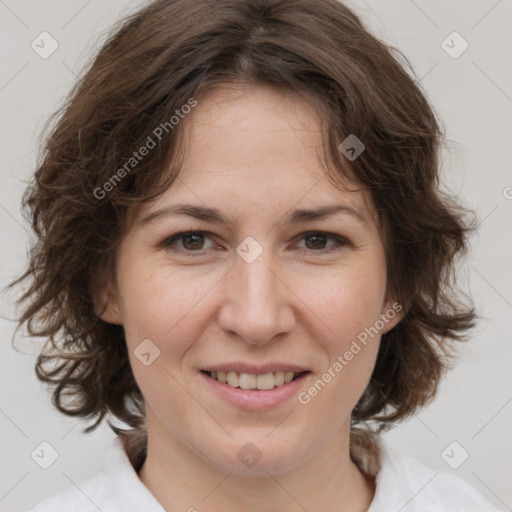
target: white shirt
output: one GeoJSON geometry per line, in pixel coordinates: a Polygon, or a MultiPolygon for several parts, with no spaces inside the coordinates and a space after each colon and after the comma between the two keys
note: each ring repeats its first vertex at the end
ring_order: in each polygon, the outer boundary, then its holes
{"type": "MultiPolygon", "coordinates": [[[[380,468],[376,476],[376,492],[368,512],[502,512],[491,504],[467,483],[459,477],[447,473],[437,472],[427,468],[415,460],[404,456],[399,452],[379,442],[381,455],[380,468]]],[[[115,437],[105,460],[103,470],[76,487],[70,487],[39,503],[31,512],[166,512],[139,478],[124,449],[120,437],[115,437]]]]}

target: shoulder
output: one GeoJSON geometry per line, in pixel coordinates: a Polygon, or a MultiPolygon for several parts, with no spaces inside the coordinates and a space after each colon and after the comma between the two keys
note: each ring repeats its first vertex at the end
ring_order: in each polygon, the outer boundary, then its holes
{"type": "Polygon", "coordinates": [[[143,510],[147,512],[163,512],[164,510],[139,478],[129,458],[119,437],[115,437],[106,456],[102,470],[89,479],[83,482],[70,484],[67,488],[42,501],[28,512],[99,512],[127,512],[143,510]]]}
{"type": "Polygon", "coordinates": [[[99,473],[92,478],[75,486],[69,487],[42,501],[28,512],[62,512],[72,510],[75,512],[97,512],[98,510],[96,503],[100,503],[103,499],[105,483],[105,479],[103,473],[99,473]]]}
{"type": "Polygon", "coordinates": [[[405,512],[423,512],[431,510],[437,512],[458,512],[462,510],[466,512],[501,512],[469,484],[460,477],[449,473],[436,471],[427,467],[380,441],[379,445],[381,466],[376,478],[376,494],[368,512],[379,512],[396,508],[405,512]]]}

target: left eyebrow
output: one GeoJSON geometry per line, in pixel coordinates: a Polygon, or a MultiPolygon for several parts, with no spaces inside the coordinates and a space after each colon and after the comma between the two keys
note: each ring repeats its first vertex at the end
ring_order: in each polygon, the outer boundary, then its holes
{"type": "MultiPolygon", "coordinates": [[[[216,223],[221,223],[226,225],[232,227],[233,222],[225,217],[218,209],[200,205],[182,204],[177,204],[172,206],[166,207],[151,213],[140,221],[144,225],[153,222],[158,218],[176,215],[177,216],[189,216],[201,220],[216,223]]],[[[336,214],[343,214],[352,216],[364,224],[368,224],[368,220],[359,208],[354,206],[335,204],[309,209],[297,209],[288,214],[280,223],[296,224],[328,218],[336,214]]]]}
{"type": "Polygon", "coordinates": [[[368,220],[361,210],[361,209],[354,206],[335,204],[333,205],[327,205],[312,209],[298,209],[292,212],[287,218],[286,222],[293,224],[327,218],[339,213],[349,215],[354,217],[358,220],[365,224],[368,224],[368,220]]]}

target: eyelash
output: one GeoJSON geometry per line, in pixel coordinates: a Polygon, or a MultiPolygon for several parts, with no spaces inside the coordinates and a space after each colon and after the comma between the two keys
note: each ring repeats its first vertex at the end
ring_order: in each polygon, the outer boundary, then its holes
{"type": "MultiPolygon", "coordinates": [[[[196,251],[179,248],[176,247],[175,243],[186,236],[195,235],[206,235],[209,239],[208,232],[204,231],[188,231],[177,233],[167,238],[159,245],[161,247],[176,253],[186,253],[193,257],[202,256],[207,249],[198,250],[196,251]]],[[[315,235],[321,235],[336,242],[336,246],[325,249],[316,250],[314,249],[307,249],[301,252],[310,252],[324,254],[352,245],[349,240],[333,233],[318,231],[309,231],[301,234],[299,241],[315,235]]]]}

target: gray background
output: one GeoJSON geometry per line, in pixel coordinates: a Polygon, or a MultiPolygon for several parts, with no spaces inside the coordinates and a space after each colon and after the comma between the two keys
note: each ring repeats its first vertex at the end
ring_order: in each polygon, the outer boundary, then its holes
{"type": "MultiPolygon", "coordinates": [[[[455,368],[446,378],[435,401],[409,421],[385,435],[388,441],[432,468],[459,474],[503,510],[512,510],[512,445],[510,436],[512,419],[511,353],[512,283],[511,277],[512,246],[510,234],[512,210],[512,177],[509,164],[512,160],[511,122],[512,104],[511,40],[512,0],[482,0],[470,2],[461,0],[375,0],[351,2],[377,35],[403,52],[413,65],[419,81],[444,120],[451,144],[445,159],[445,184],[477,211],[481,225],[478,235],[472,239],[472,251],[462,271],[463,280],[483,318],[455,368]],[[440,44],[455,30],[469,43],[469,48],[456,59],[447,54],[440,44]],[[457,470],[449,467],[460,462],[467,452],[469,457],[457,470]]],[[[112,23],[142,2],[136,1],[60,0],[41,2],[22,0],[0,0],[0,26],[1,48],[0,85],[1,132],[0,137],[0,288],[22,270],[30,236],[18,210],[25,182],[34,170],[38,138],[48,115],[56,109],[90,55],[98,49],[112,23]],[[42,59],[30,46],[43,30],[49,32],[60,46],[48,59],[42,59]]],[[[99,470],[114,433],[104,426],[88,437],[81,433],[85,423],[53,411],[47,391],[36,380],[33,369],[38,343],[20,336],[16,342],[19,352],[12,349],[11,338],[14,330],[12,296],[0,295],[0,433],[0,511],[21,511],[63,488],[83,481],[99,470]],[[45,440],[58,451],[58,459],[45,471],[32,460],[31,453],[45,440]]],[[[462,41],[452,36],[447,41],[452,53],[461,50],[462,41]]]]}

